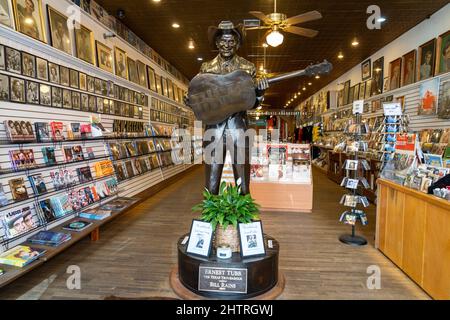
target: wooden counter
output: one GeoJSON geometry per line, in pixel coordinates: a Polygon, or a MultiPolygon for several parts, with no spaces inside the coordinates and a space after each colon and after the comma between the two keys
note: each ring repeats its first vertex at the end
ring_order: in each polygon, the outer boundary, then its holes
{"type": "Polygon", "coordinates": [[[450,299],[450,202],[382,179],[378,179],[378,194],[376,240],[376,247],[381,251],[420,286],[432,297],[436,299],[450,299]]]}
{"type": "Polygon", "coordinates": [[[251,195],[255,200],[261,206],[261,210],[269,211],[296,212],[312,212],[313,202],[313,188],[312,181],[309,183],[288,183],[264,181],[252,181],[250,184],[251,195]]]}

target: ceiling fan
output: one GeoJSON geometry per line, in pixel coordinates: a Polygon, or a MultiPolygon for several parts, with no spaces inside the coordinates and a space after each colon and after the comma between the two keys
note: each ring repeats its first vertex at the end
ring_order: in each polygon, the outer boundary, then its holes
{"type": "Polygon", "coordinates": [[[266,15],[259,11],[250,11],[249,13],[261,20],[265,25],[263,26],[246,28],[246,30],[253,30],[270,29],[266,35],[266,42],[273,47],[276,47],[282,44],[284,37],[280,31],[287,32],[306,37],[313,37],[317,35],[318,31],[306,28],[299,27],[293,25],[322,18],[321,12],[313,11],[308,12],[288,18],[286,14],[281,13],[277,13],[277,0],[274,0],[274,13],[266,15]]]}

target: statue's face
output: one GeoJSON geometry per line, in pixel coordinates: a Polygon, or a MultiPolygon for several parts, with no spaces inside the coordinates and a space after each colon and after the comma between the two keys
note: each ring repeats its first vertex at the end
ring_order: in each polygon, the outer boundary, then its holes
{"type": "Polygon", "coordinates": [[[217,47],[222,58],[226,59],[230,59],[231,58],[235,55],[237,51],[239,46],[239,42],[237,38],[234,34],[224,34],[219,38],[217,38],[216,43],[217,47]]]}

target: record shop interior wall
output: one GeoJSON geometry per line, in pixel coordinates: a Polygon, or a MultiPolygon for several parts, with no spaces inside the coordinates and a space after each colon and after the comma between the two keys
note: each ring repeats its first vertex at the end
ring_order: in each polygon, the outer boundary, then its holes
{"type": "MultiPolygon", "coordinates": [[[[371,56],[364,59],[361,63],[370,58],[372,63],[379,58],[384,56],[384,77],[386,77],[389,71],[389,62],[390,62],[417,48],[421,45],[432,39],[437,37],[450,29],[450,4],[447,4],[446,6],[434,14],[428,19],[422,22],[392,42],[381,49],[371,56]]],[[[342,89],[345,81],[351,80],[351,86],[361,82],[361,65],[359,64],[323,88],[316,93],[317,94],[321,91],[336,91],[342,89]]],[[[360,42],[371,41],[369,37],[362,39],[358,39],[360,42]]],[[[358,50],[358,49],[349,48],[346,50],[358,50]]],[[[379,31],[372,31],[375,32],[382,32],[383,28],[379,31]]],[[[395,17],[389,17],[389,19],[395,19],[395,17]]],[[[345,51],[344,53],[344,60],[345,58],[345,51]]]]}

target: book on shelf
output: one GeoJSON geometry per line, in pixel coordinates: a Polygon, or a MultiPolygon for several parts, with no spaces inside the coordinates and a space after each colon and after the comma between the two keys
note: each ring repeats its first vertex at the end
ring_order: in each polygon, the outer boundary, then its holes
{"type": "Polygon", "coordinates": [[[127,177],[130,178],[134,177],[135,175],[135,174],[132,163],[131,161],[126,161],[125,164],[126,171],[127,173],[127,177]]]}
{"type": "Polygon", "coordinates": [[[63,133],[64,125],[62,122],[52,121],[54,122],[50,122],[50,126],[53,140],[58,141],[64,140],[64,136],[63,133]]]}
{"type": "Polygon", "coordinates": [[[44,216],[45,221],[48,223],[52,222],[53,221],[57,218],[57,216],[51,204],[51,200],[50,199],[40,200],[39,205],[40,209],[44,216]]]}
{"type": "Polygon", "coordinates": [[[27,246],[19,245],[0,254],[0,263],[3,264],[10,265],[18,267],[23,267],[29,264],[37,259],[43,255],[46,251],[45,249],[35,248],[27,246]]]}
{"type": "Polygon", "coordinates": [[[71,139],[80,139],[81,137],[81,127],[80,123],[70,123],[70,126],[73,138],[71,139]]]}
{"type": "Polygon", "coordinates": [[[43,155],[44,161],[46,165],[53,165],[57,163],[56,158],[55,151],[54,147],[43,147],[41,150],[43,155]]]}
{"type": "Polygon", "coordinates": [[[51,141],[51,137],[49,128],[49,124],[46,122],[35,122],[34,124],[36,133],[36,137],[38,142],[46,142],[51,141]]]}
{"type": "Polygon", "coordinates": [[[96,174],[97,177],[101,177],[111,175],[114,173],[114,169],[113,164],[111,160],[105,160],[103,161],[95,162],[94,167],[96,174]]]}
{"type": "Polygon", "coordinates": [[[46,184],[45,183],[42,174],[34,174],[36,175],[32,175],[28,176],[31,186],[35,195],[40,195],[47,192],[46,184]]]}
{"type": "Polygon", "coordinates": [[[9,153],[10,160],[13,168],[17,170],[21,170],[29,168],[32,168],[36,166],[35,156],[34,155],[34,151],[31,149],[22,149],[18,150],[10,150],[9,153]]]}
{"type": "Polygon", "coordinates": [[[111,210],[95,209],[90,209],[92,210],[88,210],[81,212],[79,216],[82,218],[93,220],[101,220],[106,219],[106,218],[111,216],[111,210]]]}
{"type": "Polygon", "coordinates": [[[25,207],[23,208],[14,210],[10,212],[3,214],[1,219],[4,229],[6,232],[6,238],[10,239],[32,230],[39,226],[39,220],[29,207],[25,207]]]}
{"type": "Polygon", "coordinates": [[[86,158],[84,158],[83,150],[81,145],[77,145],[72,147],[72,153],[73,161],[82,161],[86,158]]]}
{"type": "Polygon", "coordinates": [[[80,126],[80,130],[81,136],[83,139],[87,139],[92,137],[92,129],[90,124],[81,124],[80,126]]]}
{"type": "Polygon", "coordinates": [[[16,178],[8,181],[10,188],[13,200],[19,201],[28,199],[28,194],[26,186],[23,178],[16,178]]]}
{"type": "Polygon", "coordinates": [[[39,231],[39,232],[30,237],[28,240],[31,243],[37,245],[51,246],[56,247],[67,241],[71,240],[71,235],[67,233],[56,232],[50,231],[39,231]]]}
{"type": "Polygon", "coordinates": [[[73,152],[72,147],[70,146],[64,146],[63,151],[65,162],[70,162],[74,161],[73,152]]]}
{"type": "Polygon", "coordinates": [[[76,169],[77,171],[78,178],[80,182],[81,183],[85,183],[93,180],[93,179],[89,165],[84,167],[78,168],[76,169]]]}
{"type": "Polygon", "coordinates": [[[116,143],[110,142],[112,143],[108,143],[108,146],[110,154],[113,158],[115,160],[119,160],[121,157],[120,151],[118,146],[117,143],[116,143]]]}
{"type": "Polygon", "coordinates": [[[63,226],[62,229],[75,232],[80,232],[92,225],[92,222],[85,221],[81,220],[75,220],[63,226]]]}
{"type": "Polygon", "coordinates": [[[95,157],[95,155],[92,147],[88,147],[86,148],[87,158],[90,159],[94,159],[95,157]]]}

